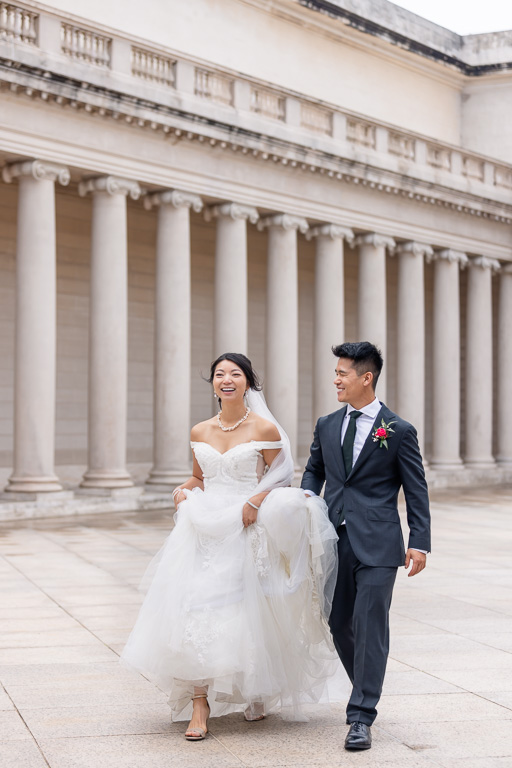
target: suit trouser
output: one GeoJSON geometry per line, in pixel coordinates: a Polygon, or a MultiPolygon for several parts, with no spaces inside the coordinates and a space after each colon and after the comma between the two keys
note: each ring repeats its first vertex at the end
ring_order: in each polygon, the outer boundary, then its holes
{"type": "Polygon", "coordinates": [[[339,566],[337,580],[329,623],[335,646],[344,667],[353,685],[352,693],[347,706],[347,722],[359,721],[371,726],[377,714],[376,706],[381,695],[389,649],[389,611],[397,568],[364,566],[356,557],[350,543],[345,525],[338,527],[338,540],[339,566]]]}

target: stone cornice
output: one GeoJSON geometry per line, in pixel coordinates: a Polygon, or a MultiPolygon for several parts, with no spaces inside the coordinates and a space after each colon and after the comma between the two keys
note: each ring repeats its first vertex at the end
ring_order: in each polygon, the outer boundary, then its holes
{"type": "Polygon", "coordinates": [[[306,234],[306,239],[310,240],[314,238],[323,237],[334,239],[346,240],[351,245],[354,241],[354,234],[352,229],[335,224],[326,224],[310,229],[306,234]]]}
{"type": "Polygon", "coordinates": [[[279,228],[288,231],[294,231],[299,230],[302,234],[306,233],[309,227],[307,220],[301,217],[285,214],[279,214],[261,219],[258,223],[258,229],[261,231],[267,228],[279,228]]]}
{"type": "MultiPolygon", "coordinates": [[[[46,102],[66,109],[81,110],[92,116],[124,122],[140,129],[158,132],[174,141],[197,142],[206,148],[213,147],[227,151],[238,151],[260,161],[277,164],[308,173],[318,173],[332,179],[363,186],[380,193],[399,195],[423,204],[444,206],[458,213],[478,216],[507,224],[512,223],[512,205],[508,200],[512,186],[512,168],[465,151],[437,143],[432,146],[436,163],[439,152],[449,157],[452,152],[473,164],[482,177],[469,183],[464,173],[456,174],[450,170],[440,172],[433,166],[415,164],[414,159],[407,161],[409,172],[404,174],[401,156],[394,169],[395,150],[390,147],[387,153],[357,147],[350,138],[343,143],[327,136],[310,144],[311,136],[304,130],[302,139],[298,138],[297,130],[289,131],[281,122],[259,120],[258,128],[266,130],[242,129],[236,124],[250,114],[233,111],[233,123],[228,122],[226,109],[222,109],[222,121],[217,108],[208,101],[194,102],[204,115],[209,109],[217,118],[209,119],[190,111],[165,105],[160,102],[137,99],[128,94],[69,78],[56,77],[49,71],[44,78],[40,71],[22,64],[14,68],[4,67],[0,64],[0,77],[12,91],[32,100],[37,97],[46,102]]],[[[371,131],[382,130],[388,133],[388,142],[396,139],[427,143],[426,151],[430,151],[426,139],[386,127],[379,128],[374,122],[346,116],[344,121],[371,131]]],[[[398,153],[408,152],[407,144],[396,144],[398,153]]]]}
{"type": "Polygon", "coordinates": [[[29,160],[6,165],[2,170],[2,178],[7,183],[12,182],[15,178],[26,177],[31,177],[37,180],[43,180],[58,181],[61,185],[66,186],[70,180],[70,173],[67,167],[38,160],[29,160]]]}
{"type": "Polygon", "coordinates": [[[255,225],[259,218],[259,214],[256,208],[239,204],[237,203],[231,202],[218,205],[205,209],[205,220],[210,221],[214,218],[222,218],[220,217],[230,218],[234,220],[248,220],[255,225]]]}
{"type": "Polygon", "coordinates": [[[85,197],[88,193],[101,192],[110,195],[114,195],[118,194],[128,196],[135,201],[141,196],[141,189],[139,185],[136,181],[110,176],[101,176],[82,180],[79,184],[78,191],[80,196],[85,197]]]}
{"type": "Polygon", "coordinates": [[[149,210],[153,207],[169,205],[175,208],[187,207],[192,209],[199,214],[203,207],[203,203],[200,196],[183,191],[172,189],[145,195],[143,201],[145,209],[149,210]]]}

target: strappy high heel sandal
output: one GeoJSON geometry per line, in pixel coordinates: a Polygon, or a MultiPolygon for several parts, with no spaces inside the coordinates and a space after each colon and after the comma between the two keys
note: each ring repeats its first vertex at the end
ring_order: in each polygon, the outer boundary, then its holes
{"type": "MultiPolygon", "coordinates": [[[[190,741],[195,741],[204,740],[208,732],[208,728],[204,729],[200,727],[189,727],[185,733],[185,738],[190,741]]],[[[207,698],[207,694],[192,695],[192,700],[203,698],[205,699],[210,712],[210,707],[207,698]]],[[[208,723],[209,715],[206,719],[206,724],[208,723]]]]}
{"type": "Polygon", "coordinates": [[[244,713],[244,717],[246,721],[251,722],[259,721],[265,719],[264,704],[261,702],[255,702],[250,705],[245,709],[244,713]]]}

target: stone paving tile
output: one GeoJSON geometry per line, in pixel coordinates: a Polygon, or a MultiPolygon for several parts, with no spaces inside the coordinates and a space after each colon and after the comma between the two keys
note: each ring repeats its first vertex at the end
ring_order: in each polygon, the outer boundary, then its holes
{"type": "Polygon", "coordinates": [[[32,738],[29,731],[23,721],[18,712],[14,711],[0,711],[0,743],[7,741],[18,741],[32,738]]]}
{"type": "Polygon", "coordinates": [[[83,684],[67,681],[61,681],[39,686],[27,686],[5,685],[6,689],[17,707],[21,710],[36,709],[81,707],[91,705],[99,706],[110,705],[116,705],[120,703],[142,704],[155,702],[166,703],[168,696],[157,688],[146,681],[121,686],[116,683],[108,683],[100,680],[93,683],[83,684]]]}
{"type": "Polygon", "coordinates": [[[0,710],[4,711],[6,710],[10,710],[14,709],[14,705],[13,705],[12,701],[5,690],[5,689],[0,687],[0,710]]]}
{"type": "Polygon", "coordinates": [[[48,768],[48,764],[34,740],[13,740],[4,742],[0,742],[0,765],[4,768],[48,768]]]}
{"type": "Polygon", "coordinates": [[[383,696],[379,705],[379,724],[385,728],[387,723],[412,723],[435,722],[443,723],[460,720],[461,713],[464,713],[464,721],[481,720],[512,720],[512,711],[498,704],[476,696],[470,693],[448,693],[450,694],[420,695],[409,697],[405,697],[401,695],[383,696]]]}
{"type": "Polygon", "coordinates": [[[387,672],[384,682],[383,694],[408,696],[410,695],[450,693],[461,692],[459,687],[435,676],[415,669],[411,669],[404,672],[387,672]]]}
{"type": "Polygon", "coordinates": [[[100,705],[37,709],[19,709],[33,736],[38,740],[68,737],[89,737],[121,735],[185,733],[186,723],[171,723],[169,707],[166,702],[148,704],[141,700],[133,701],[129,704],[110,706],[100,705]]]}
{"type": "Polygon", "coordinates": [[[215,739],[211,737],[200,743],[188,743],[183,737],[173,734],[138,735],[82,738],[41,739],[39,744],[51,768],[215,768],[241,768],[244,764],[226,749],[215,739]]]}
{"type": "MultiPolygon", "coordinates": [[[[434,760],[438,760],[442,765],[444,760],[456,758],[475,758],[512,756],[511,742],[512,726],[512,720],[493,720],[492,725],[486,720],[478,720],[450,722],[449,726],[440,727],[439,723],[387,723],[383,728],[402,743],[415,750],[428,750],[428,756],[434,760]]],[[[461,718],[466,713],[460,712],[461,718]]]]}
{"type": "Polygon", "coordinates": [[[484,691],[492,691],[497,693],[505,691],[510,691],[512,688],[512,670],[500,668],[490,669],[486,668],[482,669],[476,667],[468,669],[444,669],[438,673],[442,679],[465,690],[478,694],[484,691]]]}
{"type": "Polygon", "coordinates": [[[23,632],[13,631],[0,633],[0,649],[29,648],[60,646],[94,646],[98,644],[98,639],[86,629],[77,624],[72,628],[64,628],[56,630],[50,630],[35,632],[23,632]]]}
{"type": "Polygon", "coordinates": [[[80,663],[85,661],[96,662],[101,661],[116,660],[118,655],[98,641],[97,645],[62,646],[33,648],[9,648],[0,650],[0,667],[4,665],[63,663],[61,662],[80,663]]]}

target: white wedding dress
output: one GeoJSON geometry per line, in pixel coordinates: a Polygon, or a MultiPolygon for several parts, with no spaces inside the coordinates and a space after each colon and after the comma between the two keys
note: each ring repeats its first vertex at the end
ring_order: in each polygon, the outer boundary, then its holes
{"type": "Polygon", "coordinates": [[[319,497],[307,499],[300,489],[289,487],[273,488],[261,505],[256,523],[244,529],[241,510],[262,479],[265,467],[261,450],[281,448],[282,442],[249,442],[240,444],[221,454],[208,443],[196,442],[191,445],[204,476],[204,490],[188,491],[175,516],[176,526],[148,570],[145,581],[150,585],[135,626],[122,655],[122,661],[143,674],[169,694],[173,720],[188,720],[192,713],[191,697],[194,686],[207,686],[212,716],[243,710],[250,705],[263,704],[266,712],[278,711],[287,719],[305,720],[301,705],[318,701],[324,693],[326,680],[339,666],[326,621],[335,581],[337,536],[328,519],[326,505],[319,497]]]}

